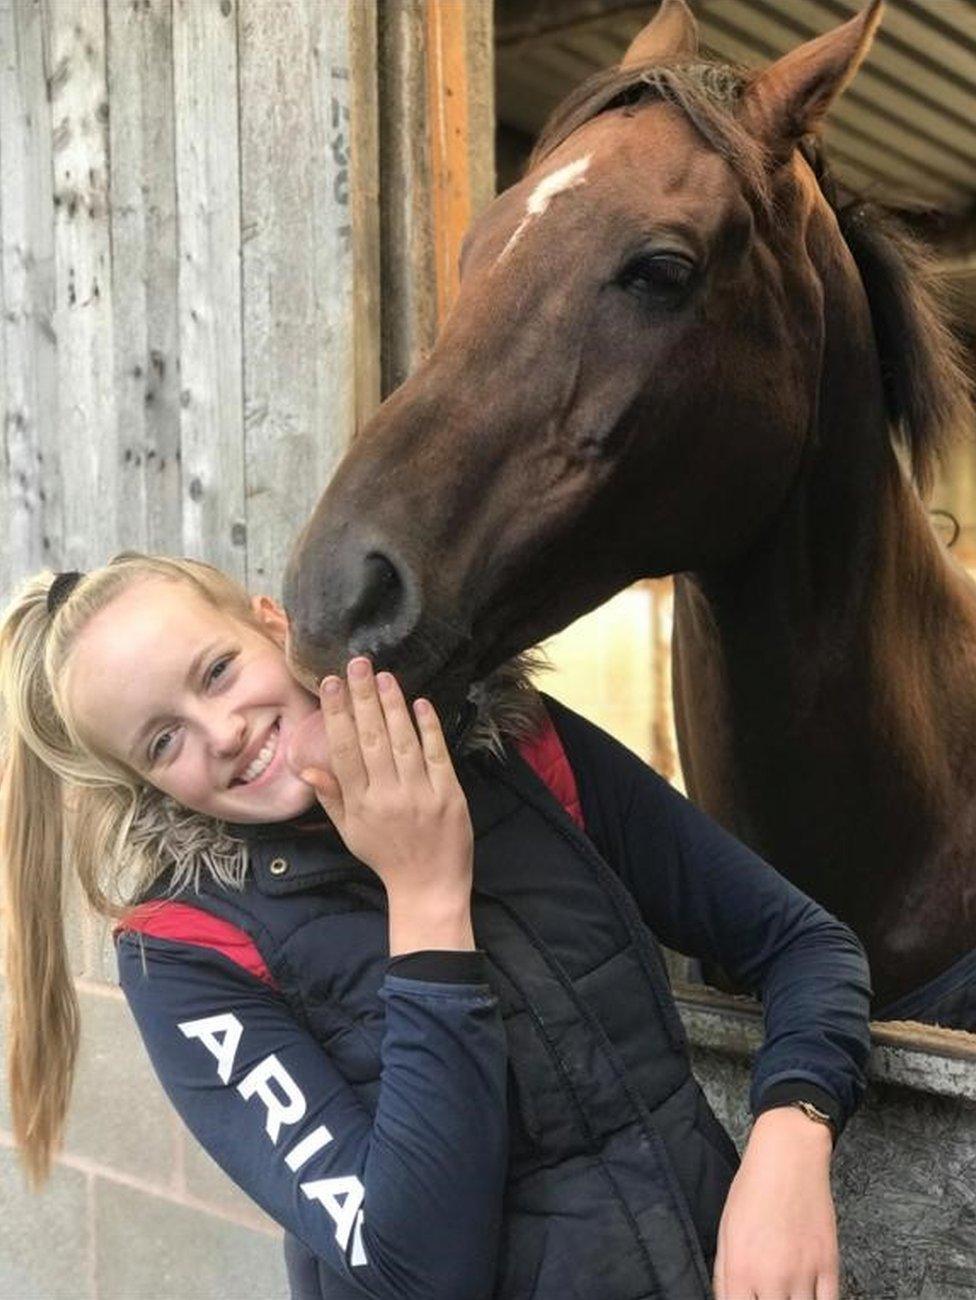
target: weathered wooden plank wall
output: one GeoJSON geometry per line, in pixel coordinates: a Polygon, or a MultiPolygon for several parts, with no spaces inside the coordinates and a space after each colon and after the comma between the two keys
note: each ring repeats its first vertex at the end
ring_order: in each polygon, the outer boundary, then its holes
{"type": "Polygon", "coordinates": [[[183,535],[188,552],[204,556],[233,575],[246,579],[245,430],[243,423],[242,348],[241,219],[242,208],[239,121],[237,37],[233,6],[210,0],[176,0],[173,9],[173,40],[176,195],[179,239],[177,284],[180,380],[180,440],[183,493],[183,535]]]}
{"type": "Polygon", "coordinates": [[[379,399],[379,243],[375,0],[24,0],[0,0],[0,299],[2,303],[3,463],[0,478],[0,596],[39,566],[89,568],[123,546],[199,555],[261,589],[276,592],[289,545],[357,425],[379,399]]]}
{"type": "Polygon", "coordinates": [[[5,471],[0,477],[6,536],[0,550],[0,586],[6,591],[14,573],[43,566],[48,553],[61,551],[61,510],[57,450],[54,246],[54,234],[50,131],[41,16],[38,6],[3,0],[0,6],[0,206],[3,366],[5,471]],[[38,504],[47,502],[43,523],[37,527],[38,504]]]}
{"type": "MultiPolygon", "coordinates": [[[[380,396],[380,244],[396,283],[433,302],[433,270],[382,216],[411,210],[433,250],[430,174],[385,166],[394,157],[431,161],[427,45],[430,6],[445,3],[484,84],[480,92],[462,67],[481,175],[492,171],[490,0],[0,0],[0,600],[20,577],[45,565],[89,567],[122,546],[201,555],[265,590],[276,590],[288,546],[348,441],[380,396]],[[418,42],[378,67],[382,32],[399,15],[418,42]],[[413,118],[394,111],[405,101],[418,107],[413,118]]],[[[68,1135],[49,1188],[40,1197],[23,1195],[6,1108],[0,1095],[0,1186],[9,1189],[0,1254],[0,1295],[163,1296],[285,1295],[279,1230],[224,1178],[177,1121],[151,1072],[117,988],[113,947],[100,926],[86,925],[76,886],[69,899],[69,947],[82,1009],[82,1052],[68,1135]],[[173,1242],[162,1282],[145,1255],[117,1249],[120,1225],[140,1239],[173,1242]],[[35,1246],[54,1234],[65,1247],[55,1253],[35,1246]]],[[[387,322],[391,346],[415,358],[416,313],[392,311],[387,322]]],[[[428,346],[438,323],[432,306],[421,335],[428,346]]],[[[450,131],[454,106],[443,104],[443,122],[450,131]]]]}
{"type": "Polygon", "coordinates": [[[311,506],[308,489],[322,489],[355,425],[357,388],[355,372],[355,275],[351,210],[351,82],[348,11],[313,0],[275,7],[264,0],[241,0],[240,77],[244,315],[245,479],[247,498],[249,575],[253,583],[276,581],[281,569],[281,538],[291,537],[311,506]],[[279,489],[304,481],[300,497],[279,489]],[[309,430],[319,430],[322,436],[310,440],[309,430]]]}
{"type": "Polygon", "coordinates": [[[104,554],[118,534],[120,490],[123,479],[115,450],[120,431],[115,404],[110,213],[108,199],[108,121],[105,25],[102,6],[87,0],[59,0],[44,6],[51,121],[54,221],[57,429],[62,487],[63,567],[84,567],[92,553],[104,554]]]}
{"type": "Polygon", "coordinates": [[[170,552],[183,547],[178,358],[179,354],[177,210],[175,139],[173,34],[170,5],[112,5],[108,12],[108,68],[110,72],[110,195],[116,411],[118,421],[123,489],[120,502],[119,542],[142,550],[170,552]]]}

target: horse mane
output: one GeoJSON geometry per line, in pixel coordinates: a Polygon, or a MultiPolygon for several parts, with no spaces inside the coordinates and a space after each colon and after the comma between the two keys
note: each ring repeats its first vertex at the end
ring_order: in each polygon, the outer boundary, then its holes
{"type": "MultiPolygon", "coordinates": [[[[857,266],[868,301],[878,353],[891,439],[907,455],[914,481],[923,495],[930,488],[936,467],[958,432],[972,420],[972,386],[962,346],[949,325],[951,315],[933,252],[886,209],[834,184],[818,137],[808,135],[799,145],[838,221],[839,228],[857,266]]],[[[604,112],[657,100],[679,107],[712,148],[727,160],[739,177],[747,194],[768,220],[774,217],[768,153],[737,119],[735,108],[752,73],[728,64],[705,60],[690,63],[617,67],[593,75],[557,106],[541,133],[526,167],[531,171],[582,125],[604,112]]]]}
{"type": "Polygon", "coordinates": [[[936,467],[958,435],[972,420],[972,382],[961,342],[952,329],[944,276],[940,272],[934,252],[889,211],[854,194],[841,199],[832,181],[819,140],[804,141],[803,151],[838,221],[840,231],[857,265],[870,309],[892,439],[908,456],[914,480],[923,496],[931,487],[936,467]]]}

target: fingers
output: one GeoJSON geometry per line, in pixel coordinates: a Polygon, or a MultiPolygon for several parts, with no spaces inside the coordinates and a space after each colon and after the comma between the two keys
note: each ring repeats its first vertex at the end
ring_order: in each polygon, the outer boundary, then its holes
{"type": "Polygon", "coordinates": [[[384,709],[381,705],[371,663],[364,656],[357,656],[350,661],[347,669],[349,694],[351,699],[362,760],[369,783],[389,783],[397,778],[384,709]]]}
{"type": "Polygon", "coordinates": [[[363,759],[355,720],[350,710],[345,685],[339,677],[329,676],[324,679],[320,692],[320,700],[329,746],[330,764],[344,795],[358,793],[366,787],[368,780],[366,769],[363,759]]]}
{"type": "Polygon", "coordinates": [[[429,780],[437,793],[444,795],[457,785],[457,778],[454,770],[438,716],[432,704],[424,698],[418,698],[414,703],[414,707],[423,755],[429,780]]]}
{"type": "Polygon", "coordinates": [[[393,759],[400,781],[427,779],[426,769],[418,735],[398,682],[390,672],[379,672],[376,679],[379,696],[386,722],[393,759]]]}
{"type": "Polygon", "coordinates": [[[457,785],[457,779],[436,710],[426,698],[414,701],[416,731],[400,687],[393,675],[385,671],[375,676],[368,660],[360,655],[349,662],[347,687],[338,676],[329,676],[323,681],[320,696],[329,745],[330,762],[337,780],[338,789],[325,788],[320,781],[311,781],[322,798],[353,797],[372,784],[389,784],[425,778],[438,793],[449,794],[457,785]]]}

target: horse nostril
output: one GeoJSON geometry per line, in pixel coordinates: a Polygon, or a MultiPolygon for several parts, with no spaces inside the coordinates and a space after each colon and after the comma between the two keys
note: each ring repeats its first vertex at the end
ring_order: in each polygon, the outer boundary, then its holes
{"type": "Polygon", "coordinates": [[[370,636],[382,626],[386,632],[391,631],[403,604],[404,585],[398,571],[387,557],[377,552],[371,552],[364,557],[361,588],[348,613],[348,621],[350,640],[369,642],[374,639],[370,636]]]}

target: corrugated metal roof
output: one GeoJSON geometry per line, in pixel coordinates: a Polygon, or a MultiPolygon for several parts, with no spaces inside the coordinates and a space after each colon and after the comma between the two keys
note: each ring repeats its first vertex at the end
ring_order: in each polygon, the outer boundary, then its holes
{"type": "MultiPolygon", "coordinates": [[[[837,173],[851,184],[889,203],[925,205],[959,213],[976,207],[976,4],[971,0],[888,0],[882,25],[865,64],[828,119],[825,135],[837,173]]],[[[553,5],[552,21],[536,34],[520,35],[501,5],[498,19],[497,100],[500,121],[534,136],[558,101],[583,78],[617,61],[652,9],[647,3],[625,7],[608,2],[605,14],[573,20],[573,5],[553,5]]],[[[763,66],[797,44],[836,25],[861,7],[858,0],[699,0],[694,6],[708,53],[748,66],[763,66]]]]}

